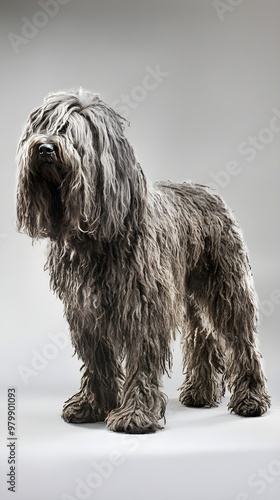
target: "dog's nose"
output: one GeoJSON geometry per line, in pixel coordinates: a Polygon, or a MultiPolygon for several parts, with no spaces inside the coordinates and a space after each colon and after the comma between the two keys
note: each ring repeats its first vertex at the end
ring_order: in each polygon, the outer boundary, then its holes
{"type": "Polygon", "coordinates": [[[52,144],[46,143],[39,145],[39,154],[46,157],[52,154],[55,150],[54,145],[52,144]]]}

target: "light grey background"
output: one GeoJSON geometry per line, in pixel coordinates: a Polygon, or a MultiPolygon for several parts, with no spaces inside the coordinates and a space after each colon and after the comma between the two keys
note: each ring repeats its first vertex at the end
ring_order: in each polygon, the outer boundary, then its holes
{"type": "MultiPolygon", "coordinates": [[[[49,292],[48,275],[42,271],[45,260],[45,243],[33,245],[29,237],[15,233],[16,146],[29,110],[41,103],[44,96],[51,91],[82,86],[99,93],[104,100],[124,112],[131,124],[127,132],[145,172],[150,179],[192,180],[214,186],[233,210],[243,229],[248,247],[261,309],[260,341],[271,393],[275,402],[279,396],[279,321],[280,317],[279,244],[280,118],[280,2],[275,0],[227,0],[220,2],[201,0],[73,0],[55,1],[51,10],[42,14],[47,1],[10,0],[1,2],[1,178],[0,188],[1,344],[0,356],[1,388],[4,396],[8,386],[17,385],[24,408],[28,397],[56,397],[61,403],[79,387],[79,361],[71,357],[72,349],[67,340],[67,327],[60,302],[49,292]]],[[[177,397],[177,389],[182,381],[178,340],[175,346],[175,364],[172,380],[164,379],[164,388],[170,398],[177,397]]]]}

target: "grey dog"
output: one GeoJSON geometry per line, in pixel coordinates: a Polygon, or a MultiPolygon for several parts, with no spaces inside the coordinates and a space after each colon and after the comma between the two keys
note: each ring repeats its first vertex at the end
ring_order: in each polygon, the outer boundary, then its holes
{"type": "Polygon", "coordinates": [[[182,334],[184,379],[180,392],[180,400],[183,405],[192,407],[215,406],[220,402],[227,385],[231,393],[229,409],[240,416],[260,416],[269,408],[270,401],[256,341],[258,319],[256,298],[247,251],[239,227],[220,197],[205,187],[194,183],[148,182],[124,133],[125,120],[96,95],[82,89],[75,91],[54,93],[46,97],[42,105],[30,113],[18,149],[18,164],[17,215],[18,227],[34,239],[49,238],[49,251],[46,267],[49,271],[52,288],[63,302],[74,348],[83,364],[80,391],[65,403],[62,416],[68,422],[76,423],[106,421],[109,430],[131,433],[153,432],[160,428],[159,419],[164,417],[167,399],[160,389],[163,372],[170,370],[172,361],[171,342],[177,330],[182,334]]]}

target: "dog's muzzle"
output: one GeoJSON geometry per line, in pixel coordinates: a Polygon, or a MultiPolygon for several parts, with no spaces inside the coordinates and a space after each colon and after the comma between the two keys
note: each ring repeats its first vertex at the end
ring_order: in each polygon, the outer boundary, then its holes
{"type": "Polygon", "coordinates": [[[43,179],[52,184],[56,186],[59,186],[63,180],[64,176],[63,174],[63,170],[61,166],[58,162],[56,154],[56,146],[51,143],[43,143],[38,146],[39,167],[41,175],[42,175],[43,179]]]}

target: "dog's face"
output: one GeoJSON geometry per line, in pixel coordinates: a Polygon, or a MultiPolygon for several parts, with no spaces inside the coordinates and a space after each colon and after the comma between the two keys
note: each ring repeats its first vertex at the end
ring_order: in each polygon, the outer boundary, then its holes
{"type": "Polygon", "coordinates": [[[82,90],[75,92],[51,94],[45,99],[44,103],[30,114],[18,148],[18,160],[19,170],[17,200],[18,227],[34,238],[49,237],[54,239],[63,233],[74,236],[85,233],[99,239],[112,239],[125,230],[130,218],[140,217],[143,209],[143,200],[146,189],[145,179],[136,159],[132,148],[123,133],[123,119],[94,94],[82,90]]]}

